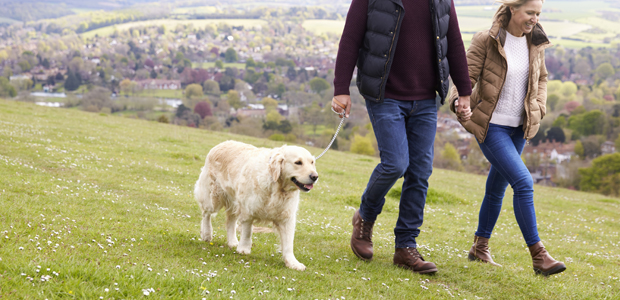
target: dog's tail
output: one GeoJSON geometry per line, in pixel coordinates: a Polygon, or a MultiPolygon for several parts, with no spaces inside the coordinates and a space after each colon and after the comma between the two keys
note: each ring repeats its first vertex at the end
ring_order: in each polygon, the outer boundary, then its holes
{"type": "Polygon", "coordinates": [[[207,211],[212,212],[213,210],[213,204],[210,198],[210,194],[209,187],[210,183],[208,171],[208,167],[206,164],[201,170],[199,178],[195,184],[194,191],[194,195],[195,199],[198,203],[203,211],[203,212],[207,211]]]}

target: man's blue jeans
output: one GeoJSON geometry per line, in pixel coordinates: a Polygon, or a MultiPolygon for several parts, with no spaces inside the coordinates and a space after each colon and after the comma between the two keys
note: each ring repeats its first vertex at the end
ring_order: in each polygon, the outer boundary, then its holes
{"type": "Polygon", "coordinates": [[[513,127],[490,124],[484,143],[479,143],[481,150],[492,165],[487,179],[485,195],[480,210],[478,228],[475,235],[489,239],[500,213],[506,188],[510,183],[514,192],[513,203],[516,219],[527,245],[531,246],[540,241],[538,234],[533,198],[533,180],[530,173],[521,158],[521,154],[525,144],[524,134],[522,126],[513,127]]]}
{"type": "Polygon", "coordinates": [[[366,101],[367,110],[372,123],[378,145],[381,160],[372,173],[361,200],[360,215],[365,221],[374,222],[380,213],[385,202],[385,196],[394,184],[400,177],[404,176],[399,208],[399,216],[394,230],[396,248],[417,247],[415,239],[420,232],[419,228],[423,222],[423,214],[428,186],[428,180],[432,172],[433,154],[433,148],[437,125],[437,107],[435,99],[411,101],[402,101],[391,99],[385,99],[384,103],[377,103],[370,101],[366,101]]]}

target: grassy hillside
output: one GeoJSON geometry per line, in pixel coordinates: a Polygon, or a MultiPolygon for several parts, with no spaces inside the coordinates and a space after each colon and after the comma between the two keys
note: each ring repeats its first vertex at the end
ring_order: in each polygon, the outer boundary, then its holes
{"type": "MultiPolygon", "coordinates": [[[[375,259],[369,264],[356,259],[349,248],[350,219],[377,159],[344,152],[330,151],[316,163],[321,179],[312,192],[302,195],[295,244],[296,257],[308,267],[304,273],[286,269],[277,250],[278,239],[274,233],[255,234],[252,254],[243,257],[225,246],[224,213],[214,219],[215,239],[211,244],[199,241],[200,211],[192,196],[193,186],[208,150],[219,142],[232,139],[267,147],[279,146],[276,142],[145,121],[0,100],[0,293],[0,297],[8,299],[48,299],[69,298],[92,299],[132,299],[145,297],[181,299],[230,298],[376,299],[380,297],[387,299],[616,299],[620,293],[620,200],[593,194],[537,186],[535,198],[541,237],[552,255],[566,263],[568,271],[549,278],[536,277],[531,268],[531,260],[514,217],[510,190],[490,246],[501,268],[468,261],[466,252],[472,243],[485,177],[438,169],[434,171],[422,233],[418,240],[422,254],[439,266],[439,272],[433,276],[421,276],[392,266],[393,230],[398,211],[398,199],[389,197],[375,227],[375,259]]],[[[308,148],[318,155],[322,149],[308,148]]]]}

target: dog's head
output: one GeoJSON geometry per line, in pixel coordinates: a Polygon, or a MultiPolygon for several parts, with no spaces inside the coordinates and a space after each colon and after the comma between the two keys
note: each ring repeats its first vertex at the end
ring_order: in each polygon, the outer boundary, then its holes
{"type": "Polygon", "coordinates": [[[318,176],[315,165],[315,158],[305,148],[294,146],[284,146],[273,150],[274,152],[270,160],[269,167],[269,172],[273,180],[276,182],[281,179],[286,183],[284,184],[291,183],[302,191],[308,192],[313,188],[313,184],[317,182],[318,176]]]}

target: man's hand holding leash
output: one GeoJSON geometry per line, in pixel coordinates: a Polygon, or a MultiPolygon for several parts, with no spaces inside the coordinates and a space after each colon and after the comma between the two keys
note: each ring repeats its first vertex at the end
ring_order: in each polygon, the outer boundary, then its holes
{"type": "Polygon", "coordinates": [[[339,114],[340,118],[342,118],[343,116],[342,114],[344,110],[344,117],[348,119],[351,107],[351,102],[350,95],[337,95],[339,96],[334,96],[332,99],[332,108],[335,112],[339,114]]]}

